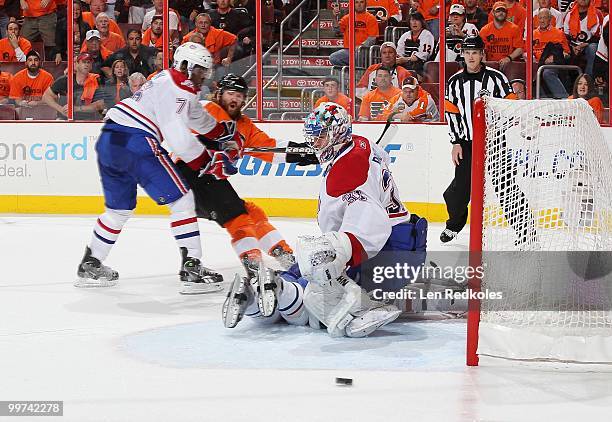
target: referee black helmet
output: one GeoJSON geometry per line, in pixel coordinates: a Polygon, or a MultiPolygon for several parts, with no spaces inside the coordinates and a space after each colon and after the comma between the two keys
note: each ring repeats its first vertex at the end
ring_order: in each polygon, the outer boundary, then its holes
{"type": "Polygon", "coordinates": [[[470,49],[475,50],[484,50],[485,46],[484,42],[480,36],[476,35],[477,36],[471,36],[467,37],[462,41],[461,45],[461,49],[464,50],[470,49]]]}

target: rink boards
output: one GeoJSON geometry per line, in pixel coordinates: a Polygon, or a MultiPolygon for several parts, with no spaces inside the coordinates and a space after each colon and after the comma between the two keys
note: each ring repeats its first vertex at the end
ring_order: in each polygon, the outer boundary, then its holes
{"type": "MultiPolygon", "coordinates": [[[[0,123],[0,212],[17,213],[41,213],[86,214],[98,213],[103,206],[94,147],[100,127],[99,123],[28,123],[0,123]]],[[[392,160],[391,169],[404,201],[411,211],[425,216],[431,221],[443,221],[447,218],[442,195],[453,176],[446,125],[401,124],[392,126],[383,142],[392,160]]],[[[239,162],[239,174],[231,177],[232,183],[242,197],[251,199],[263,206],[271,216],[312,217],[316,214],[318,192],[322,170],[320,166],[299,167],[294,164],[271,164],[246,156],[239,162]]],[[[261,129],[274,138],[302,141],[302,123],[258,123],[261,129]]],[[[384,126],[380,124],[355,123],[353,127],[354,133],[374,141],[378,139],[384,126]]],[[[165,214],[165,208],[156,206],[150,199],[142,197],[136,211],[142,214],[165,214]]],[[[612,128],[602,128],[609,147],[612,148],[612,128]]]]}

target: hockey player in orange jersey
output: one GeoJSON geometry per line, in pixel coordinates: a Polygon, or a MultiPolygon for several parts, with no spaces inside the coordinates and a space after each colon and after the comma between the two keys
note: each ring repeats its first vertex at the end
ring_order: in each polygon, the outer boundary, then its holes
{"type": "MultiPolygon", "coordinates": [[[[276,228],[270,224],[264,211],[254,203],[242,200],[228,181],[228,177],[238,171],[234,164],[243,154],[244,148],[259,147],[275,147],[287,142],[277,141],[258,129],[248,117],[240,114],[247,98],[248,86],[242,77],[232,74],[228,74],[220,80],[212,101],[202,101],[204,109],[220,123],[226,124],[231,132],[234,128],[239,133],[243,145],[234,145],[230,148],[226,145],[206,145],[213,156],[209,165],[200,175],[183,165],[181,170],[194,191],[198,216],[213,220],[226,229],[231,236],[232,246],[244,265],[249,277],[253,276],[259,267],[263,252],[273,257],[287,270],[294,262],[293,251],[276,228]]],[[[255,157],[270,162],[296,162],[303,158],[271,153],[249,153],[255,157]]],[[[316,163],[314,154],[311,159],[312,163],[316,163]]]]}

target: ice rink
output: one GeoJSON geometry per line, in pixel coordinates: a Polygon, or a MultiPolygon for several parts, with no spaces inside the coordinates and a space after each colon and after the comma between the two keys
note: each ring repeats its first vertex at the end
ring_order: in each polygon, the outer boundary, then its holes
{"type": "MultiPolygon", "coordinates": [[[[179,256],[166,218],[141,217],[130,219],[107,262],[121,274],[119,286],[105,289],[74,289],[75,271],[91,234],[96,217],[1,216],[0,225],[0,400],[64,400],[64,416],[55,420],[84,422],[89,421],[289,421],[609,421],[612,413],[612,368],[599,366],[510,362],[496,359],[482,359],[480,368],[465,367],[465,320],[417,321],[402,319],[364,339],[332,339],[322,330],[282,325],[262,327],[245,320],[234,331],[223,328],[220,315],[225,292],[198,296],[180,296],[178,278],[179,256]],[[354,378],[353,387],[336,386],[335,377],[354,378]]],[[[200,220],[206,265],[221,271],[228,283],[236,271],[242,271],[225,232],[212,223],[200,220]]],[[[318,232],[313,220],[271,219],[291,243],[299,235],[318,232]]],[[[438,250],[441,225],[430,226],[429,248],[438,250]]],[[[467,250],[467,229],[449,249],[467,250]]]]}

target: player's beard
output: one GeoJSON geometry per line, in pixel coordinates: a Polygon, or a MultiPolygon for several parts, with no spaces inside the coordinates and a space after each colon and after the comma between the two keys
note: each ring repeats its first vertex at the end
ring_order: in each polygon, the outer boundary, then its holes
{"type": "Polygon", "coordinates": [[[220,103],[221,107],[225,110],[232,119],[237,120],[241,115],[241,109],[244,103],[241,104],[235,101],[228,101],[230,102],[223,101],[220,97],[220,103]]]}

